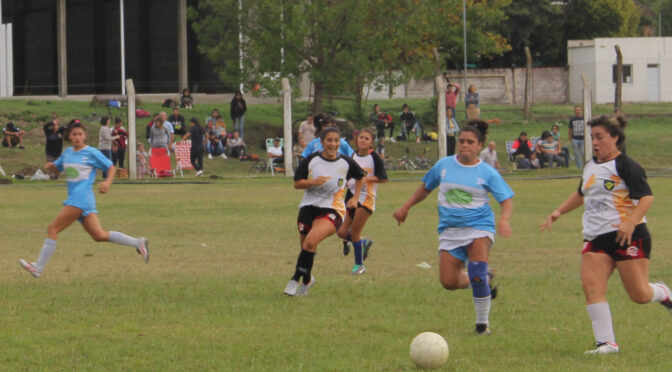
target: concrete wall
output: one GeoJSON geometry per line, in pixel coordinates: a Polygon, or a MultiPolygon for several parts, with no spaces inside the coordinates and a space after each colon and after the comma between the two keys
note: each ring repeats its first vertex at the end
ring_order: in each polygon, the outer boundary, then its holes
{"type": "MultiPolygon", "coordinates": [[[[590,82],[591,87],[595,87],[595,56],[594,43],[591,39],[584,41],[570,41],[568,48],[568,52],[569,76],[568,80],[569,84],[569,99],[571,103],[579,104],[583,102],[583,81],[581,77],[582,74],[586,76],[590,82]]],[[[593,89],[593,100],[595,100],[595,89],[593,89]]]]}

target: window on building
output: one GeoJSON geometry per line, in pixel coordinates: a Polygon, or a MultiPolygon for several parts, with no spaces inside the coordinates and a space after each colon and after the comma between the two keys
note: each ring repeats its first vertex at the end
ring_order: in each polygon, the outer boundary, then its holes
{"type": "MultiPolygon", "coordinates": [[[[622,65],[622,82],[624,83],[628,83],[628,84],[632,83],[632,65],[624,65],[626,64],[622,65]]],[[[613,78],[612,79],[613,83],[616,83],[617,71],[617,65],[613,65],[612,70],[613,74],[613,78]]]]}

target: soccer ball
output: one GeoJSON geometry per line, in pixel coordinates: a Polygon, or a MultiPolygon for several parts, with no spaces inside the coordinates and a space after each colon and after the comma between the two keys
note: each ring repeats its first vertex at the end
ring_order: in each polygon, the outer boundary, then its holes
{"type": "Polygon", "coordinates": [[[423,332],[414,338],[410,346],[410,356],[412,360],[418,368],[429,369],[437,368],[443,365],[447,360],[449,356],[449,348],[447,343],[443,337],[438,334],[431,332],[423,332]]]}

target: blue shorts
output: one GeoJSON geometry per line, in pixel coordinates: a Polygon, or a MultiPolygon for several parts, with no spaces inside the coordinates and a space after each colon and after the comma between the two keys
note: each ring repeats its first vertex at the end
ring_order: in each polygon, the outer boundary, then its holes
{"type": "Polygon", "coordinates": [[[79,222],[82,222],[84,217],[85,217],[92,213],[96,214],[98,213],[96,207],[84,209],[79,206],[73,205],[66,202],[63,203],[64,206],[68,206],[80,209],[81,211],[80,217],[78,219],[79,222]]]}
{"type": "Polygon", "coordinates": [[[455,248],[448,251],[451,255],[458,259],[466,264],[468,261],[468,254],[467,247],[465,246],[460,246],[462,247],[455,248]]]}

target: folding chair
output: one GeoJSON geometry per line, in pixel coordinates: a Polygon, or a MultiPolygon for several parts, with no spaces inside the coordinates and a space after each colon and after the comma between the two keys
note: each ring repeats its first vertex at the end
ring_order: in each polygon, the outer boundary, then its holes
{"type": "Polygon", "coordinates": [[[150,148],[150,156],[149,160],[151,172],[152,177],[156,178],[159,177],[174,177],[174,173],[171,167],[170,157],[168,154],[167,149],[163,148],[150,148]]]}
{"type": "Polygon", "coordinates": [[[190,154],[191,144],[191,140],[187,140],[183,141],[179,141],[175,142],[173,148],[176,158],[176,172],[178,169],[182,178],[183,176],[183,170],[192,170],[194,169],[191,163],[190,154]]]}
{"type": "MultiPolygon", "coordinates": [[[[278,166],[273,163],[273,158],[269,157],[268,160],[268,165],[266,168],[266,175],[268,172],[270,168],[270,170],[273,177],[275,171],[279,171],[284,172],[284,168],[278,166]]],[[[267,150],[272,147],[273,147],[273,143],[275,139],[276,138],[267,138],[265,142],[266,146],[266,150],[267,150]]],[[[280,147],[284,147],[284,138],[280,138],[280,147]]]]}

